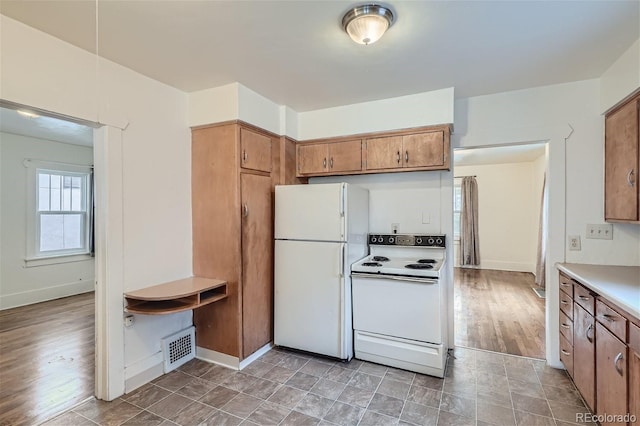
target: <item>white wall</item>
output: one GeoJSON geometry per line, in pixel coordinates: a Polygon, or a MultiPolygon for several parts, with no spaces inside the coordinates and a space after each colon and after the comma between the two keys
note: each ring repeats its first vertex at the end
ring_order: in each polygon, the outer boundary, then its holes
{"type": "Polygon", "coordinates": [[[600,106],[600,111],[603,113],[617,104],[623,99],[640,87],[640,38],[617,60],[612,64],[602,76],[600,80],[601,85],[600,106]]]}
{"type": "Polygon", "coordinates": [[[6,133],[0,133],[1,182],[0,195],[2,201],[1,208],[2,254],[0,261],[0,309],[6,309],[91,291],[94,289],[94,259],[87,259],[75,262],[25,267],[27,228],[27,201],[30,194],[28,186],[28,170],[24,164],[24,159],[33,159],[89,166],[93,164],[93,148],[67,144],[6,133]]]}
{"type": "Polygon", "coordinates": [[[371,132],[441,124],[453,123],[454,89],[449,88],[440,90],[393,98],[318,110],[298,113],[298,139],[303,140],[371,132]]]}
{"type": "MultiPolygon", "coordinates": [[[[22,104],[80,118],[112,125],[123,130],[121,164],[107,172],[121,174],[123,185],[122,202],[123,208],[122,217],[110,218],[120,222],[124,230],[122,236],[111,236],[123,240],[123,253],[110,253],[120,257],[123,265],[122,276],[111,276],[110,291],[121,292],[189,276],[192,269],[190,174],[190,132],[188,126],[188,96],[182,92],[91,54],[4,16],[0,16],[1,63],[0,98],[22,104]]],[[[131,387],[140,372],[156,362],[160,346],[160,338],[176,331],[192,321],[190,312],[180,314],[138,319],[133,327],[125,332],[121,319],[110,326],[119,328],[124,336],[124,347],[113,348],[119,341],[109,343],[114,356],[109,361],[118,376],[117,370],[126,366],[126,378],[131,387]],[[120,365],[116,355],[120,351],[125,366],[120,365]]],[[[110,308],[122,312],[122,295],[110,301],[110,308]]]]}
{"type": "MultiPolygon", "coordinates": [[[[537,176],[539,170],[534,167],[536,162],[528,162],[459,166],[455,168],[455,176],[470,176],[475,175],[478,185],[480,260],[479,269],[489,269],[535,273],[539,214],[540,210],[541,191],[540,184],[543,176],[537,176]]],[[[456,267],[460,262],[459,253],[456,249],[455,257],[456,267]]],[[[455,249],[460,248],[457,243],[455,249]]]]}

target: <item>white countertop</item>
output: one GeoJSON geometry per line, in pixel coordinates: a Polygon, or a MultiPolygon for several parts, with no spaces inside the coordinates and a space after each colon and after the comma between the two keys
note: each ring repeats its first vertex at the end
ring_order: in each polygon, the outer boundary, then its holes
{"type": "Polygon", "coordinates": [[[631,314],[640,319],[640,267],[634,266],[595,265],[587,264],[564,263],[557,263],[556,267],[570,277],[578,281],[595,292],[614,303],[631,314]]]}

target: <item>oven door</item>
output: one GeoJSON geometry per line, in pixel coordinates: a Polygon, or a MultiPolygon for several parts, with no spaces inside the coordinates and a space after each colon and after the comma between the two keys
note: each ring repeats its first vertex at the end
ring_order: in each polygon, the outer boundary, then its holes
{"type": "Polygon", "coordinates": [[[352,294],[354,329],[384,335],[437,344],[442,343],[441,303],[441,296],[440,285],[437,279],[427,278],[376,275],[370,274],[352,273],[352,294]]]}

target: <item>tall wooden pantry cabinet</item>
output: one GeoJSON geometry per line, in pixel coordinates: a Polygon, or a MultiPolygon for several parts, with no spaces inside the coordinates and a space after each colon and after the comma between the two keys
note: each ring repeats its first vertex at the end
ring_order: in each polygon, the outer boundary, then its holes
{"type": "Polygon", "coordinates": [[[197,346],[234,357],[241,361],[273,340],[273,189],[284,174],[280,169],[284,162],[280,160],[281,145],[290,141],[241,122],[231,122],[193,128],[192,133],[192,208],[193,230],[193,273],[197,276],[222,279],[228,282],[228,298],[218,303],[193,310],[197,346]]]}

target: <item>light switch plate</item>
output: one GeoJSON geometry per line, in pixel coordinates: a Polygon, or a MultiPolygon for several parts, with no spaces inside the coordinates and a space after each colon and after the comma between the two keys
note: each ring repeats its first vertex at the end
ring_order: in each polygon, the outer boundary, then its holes
{"type": "Polygon", "coordinates": [[[613,240],[613,224],[587,224],[586,238],[591,239],[598,239],[613,240]]]}
{"type": "Polygon", "coordinates": [[[422,212],[422,224],[430,224],[430,212],[422,212]]]}

